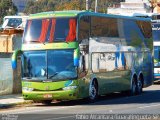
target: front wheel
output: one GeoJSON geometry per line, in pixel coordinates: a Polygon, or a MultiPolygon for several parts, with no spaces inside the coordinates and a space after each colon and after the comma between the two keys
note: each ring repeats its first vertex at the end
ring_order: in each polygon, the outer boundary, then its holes
{"type": "Polygon", "coordinates": [[[89,101],[91,102],[95,102],[97,100],[98,96],[98,86],[96,81],[94,79],[90,85],[89,90],[89,101]]]}

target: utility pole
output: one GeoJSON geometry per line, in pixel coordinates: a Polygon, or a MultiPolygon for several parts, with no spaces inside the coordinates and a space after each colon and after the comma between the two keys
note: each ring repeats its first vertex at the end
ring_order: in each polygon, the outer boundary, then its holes
{"type": "Polygon", "coordinates": [[[12,11],[13,9],[13,0],[12,1],[12,11]]]}
{"type": "Polygon", "coordinates": [[[89,10],[89,0],[86,0],[86,10],[89,10]]]}
{"type": "Polygon", "coordinates": [[[97,4],[97,0],[95,0],[95,12],[97,12],[98,8],[97,4]]]}

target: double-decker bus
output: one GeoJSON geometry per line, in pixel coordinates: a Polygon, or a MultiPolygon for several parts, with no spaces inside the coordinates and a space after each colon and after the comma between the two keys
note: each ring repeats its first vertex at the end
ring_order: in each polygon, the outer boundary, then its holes
{"type": "Polygon", "coordinates": [[[13,69],[16,69],[18,56],[21,56],[22,76],[22,91],[24,99],[28,100],[41,101],[45,103],[49,103],[53,100],[72,100],[84,98],[87,98],[91,101],[95,101],[99,95],[103,95],[114,92],[129,91],[133,95],[139,94],[142,92],[142,88],[151,85],[153,80],[153,58],[152,53],[153,47],[151,21],[148,19],[105,14],[86,11],[55,11],[53,12],[44,12],[30,15],[25,28],[23,39],[22,49],[14,52],[12,58],[12,65],[13,69]]]}

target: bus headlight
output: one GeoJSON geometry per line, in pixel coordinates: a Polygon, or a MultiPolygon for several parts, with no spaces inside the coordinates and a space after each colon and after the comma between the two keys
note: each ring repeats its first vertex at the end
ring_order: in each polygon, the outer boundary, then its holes
{"type": "Polygon", "coordinates": [[[34,90],[34,88],[23,87],[22,90],[25,91],[30,92],[34,90]]]}
{"type": "Polygon", "coordinates": [[[69,90],[76,89],[78,87],[76,86],[66,86],[68,87],[64,87],[63,90],[69,90]]]}

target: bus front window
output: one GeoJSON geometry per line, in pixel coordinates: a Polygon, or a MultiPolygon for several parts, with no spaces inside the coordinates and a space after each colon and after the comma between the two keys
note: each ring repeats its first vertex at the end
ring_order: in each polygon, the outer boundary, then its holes
{"type": "Polygon", "coordinates": [[[75,68],[73,59],[73,55],[74,51],[72,50],[54,50],[52,51],[48,51],[48,78],[51,79],[69,79],[76,78],[77,76],[76,68],[75,68]]]}
{"type": "Polygon", "coordinates": [[[23,42],[26,43],[30,43],[32,42],[37,43],[41,43],[50,42],[48,43],[55,42],[71,42],[75,40],[76,38],[76,18],[48,18],[43,19],[36,19],[28,20],[27,24],[25,29],[23,42]]]}
{"type": "Polygon", "coordinates": [[[24,79],[30,79],[35,80],[33,79],[39,80],[43,80],[48,79],[57,80],[72,79],[77,77],[77,73],[76,68],[74,65],[73,55],[74,51],[75,50],[51,50],[47,51],[37,51],[25,52],[23,56],[24,56],[22,62],[23,73],[22,75],[24,79]]]}
{"type": "Polygon", "coordinates": [[[44,51],[37,51],[33,52],[25,52],[23,56],[24,56],[22,61],[23,71],[22,69],[23,73],[22,76],[25,78],[46,78],[46,67],[47,69],[46,64],[46,52],[44,51]]]}

